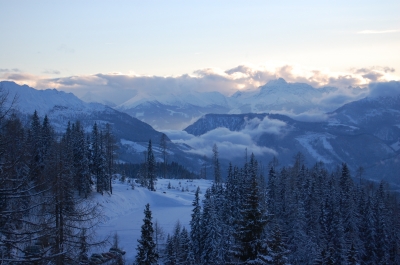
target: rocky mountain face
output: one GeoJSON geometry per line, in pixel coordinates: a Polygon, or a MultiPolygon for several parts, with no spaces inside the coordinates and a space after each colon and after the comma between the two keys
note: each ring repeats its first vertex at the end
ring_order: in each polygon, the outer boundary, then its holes
{"type": "MultiPolygon", "coordinates": [[[[201,135],[221,127],[234,131],[250,134],[257,145],[267,147],[276,151],[276,156],[282,165],[293,163],[293,157],[299,152],[304,154],[306,163],[310,166],[315,163],[320,161],[333,168],[344,162],[348,164],[353,171],[353,176],[356,176],[356,172],[359,167],[364,167],[364,173],[361,177],[369,178],[378,181],[383,180],[400,186],[400,96],[393,97],[367,98],[347,104],[330,113],[328,120],[321,122],[301,122],[282,115],[272,114],[226,114],[222,115],[210,114],[206,115],[184,130],[189,133],[195,135],[201,135]],[[248,126],[254,119],[275,121],[283,124],[278,132],[273,133],[266,127],[260,128],[261,124],[252,127],[248,126]]],[[[266,161],[271,160],[270,154],[260,159],[266,161]]]]}
{"type": "MultiPolygon", "coordinates": [[[[95,122],[102,128],[108,123],[110,124],[114,135],[118,142],[120,155],[119,158],[122,161],[138,163],[143,162],[144,158],[143,152],[147,150],[148,140],[152,140],[155,155],[161,157],[161,150],[159,147],[162,133],[157,131],[147,124],[129,115],[102,104],[96,103],[86,103],[79,99],[71,93],[66,93],[55,89],[39,90],[26,86],[21,86],[13,82],[8,82],[4,81],[0,83],[0,88],[4,93],[8,94],[8,105],[12,98],[16,97],[16,111],[25,124],[29,124],[31,115],[36,111],[42,119],[46,114],[56,132],[64,132],[69,121],[72,122],[79,120],[83,126],[86,132],[91,132],[93,126],[95,122]]],[[[191,157],[186,154],[181,150],[167,138],[168,152],[170,161],[177,161],[187,166],[192,166],[191,157]]]]}

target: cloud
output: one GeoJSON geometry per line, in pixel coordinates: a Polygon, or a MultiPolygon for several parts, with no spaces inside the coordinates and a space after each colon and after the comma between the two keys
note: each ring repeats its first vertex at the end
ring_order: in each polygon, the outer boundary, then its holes
{"type": "Polygon", "coordinates": [[[369,85],[370,92],[369,96],[374,98],[381,97],[387,97],[400,96],[400,82],[398,81],[390,81],[392,82],[387,82],[381,83],[383,82],[377,83],[373,83],[369,85]]]}
{"type": "Polygon", "coordinates": [[[185,131],[177,130],[163,130],[165,131],[161,131],[166,134],[171,141],[182,141],[189,140],[195,137],[194,135],[190,134],[185,131]]]}
{"type": "Polygon", "coordinates": [[[220,158],[231,160],[242,158],[246,149],[247,149],[249,153],[253,153],[257,156],[262,156],[267,154],[272,155],[277,155],[277,152],[271,148],[259,146],[253,141],[252,137],[248,133],[232,131],[226,128],[217,128],[206,133],[200,136],[196,136],[180,131],[164,131],[173,142],[189,145],[193,148],[187,152],[209,157],[213,156],[212,149],[214,144],[217,144],[220,158]]]}
{"type": "Polygon", "coordinates": [[[288,125],[284,122],[280,120],[274,119],[270,119],[269,117],[265,117],[262,121],[258,118],[254,118],[250,120],[246,121],[246,123],[245,128],[241,131],[252,136],[256,136],[260,135],[264,133],[279,135],[282,133],[282,129],[288,125]]]}
{"type": "Polygon", "coordinates": [[[279,155],[276,151],[270,148],[263,146],[258,146],[255,141],[260,135],[265,133],[278,135],[282,134],[282,130],[288,125],[284,122],[279,120],[266,118],[262,119],[254,118],[246,121],[245,127],[240,131],[231,131],[224,127],[217,128],[199,136],[195,136],[190,134],[185,131],[180,131],[170,130],[162,131],[174,142],[188,145],[192,147],[188,152],[205,156],[212,157],[212,148],[214,144],[217,144],[219,152],[221,158],[232,160],[242,158],[246,149],[249,153],[253,153],[257,156],[270,155],[279,155]]]}
{"type": "Polygon", "coordinates": [[[0,73],[16,72],[18,73],[22,71],[21,70],[16,68],[11,69],[5,68],[0,68],[0,73]]]}
{"type": "Polygon", "coordinates": [[[365,30],[357,32],[357,34],[380,34],[393,33],[400,32],[400,30],[365,30]]]}
{"type": "Polygon", "coordinates": [[[46,70],[41,73],[47,74],[58,75],[62,74],[61,73],[61,72],[57,70],[46,70]]]}
{"type": "MultiPolygon", "coordinates": [[[[54,88],[73,93],[81,98],[92,99],[99,101],[110,101],[118,105],[130,99],[139,93],[158,96],[171,94],[182,95],[190,93],[194,91],[201,92],[217,91],[228,96],[239,90],[254,90],[271,80],[282,78],[291,83],[296,82],[306,83],[316,88],[327,87],[338,87],[344,95],[335,94],[327,95],[325,99],[326,103],[338,102],[342,99],[346,100],[352,97],[357,98],[357,94],[348,93],[347,89],[355,87],[367,88],[370,82],[383,82],[400,79],[395,73],[395,69],[386,66],[378,67],[353,68],[345,72],[333,72],[328,69],[318,69],[282,62],[270,62],[261,65],[243,64],[227,70],[216,68],[208,68],[197,70],[192,73],[178,76],[148,76],[133,74],[110,73],[89,75],[73,76],[56,78],[45,76],[37,76],[27,73],[5,69],[0,70],[0,79],[15,81],[21,84],[27,84],[38,89],[54,88]]],[[[57,74],[57,71],[49,71],[44,74],[57,74]]]]}

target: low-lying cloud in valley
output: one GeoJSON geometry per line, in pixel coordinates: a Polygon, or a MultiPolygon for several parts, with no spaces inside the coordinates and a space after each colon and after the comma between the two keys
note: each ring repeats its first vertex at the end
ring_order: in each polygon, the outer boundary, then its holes
{"type": "Polygon", "coordinates": [[[176,143],[185,144],[193,148],[187,151],[187,152],[209,157],[213,156],[212,149],[214,144],[217,144],[220,157],[230,160],[243,158],[245,154],[245,149],[249,154],[254,153],[257,157],[261,157],[265,155],[275,156],[279,155],[276,150],[263,146],[257,145],[256,140],[260,135],[265,133],[277,135],[282,134],[283,130],[287,125],[285,122],[278,120],[265,117],[264,119],[254,118],[246,121],[244,128],[239,131],[230,131],[229,129],[222,127],[209,131],[203,135],[197,136],[190,134],[185,131],[168,130],[164,131],[173,142],[176,143]]]}

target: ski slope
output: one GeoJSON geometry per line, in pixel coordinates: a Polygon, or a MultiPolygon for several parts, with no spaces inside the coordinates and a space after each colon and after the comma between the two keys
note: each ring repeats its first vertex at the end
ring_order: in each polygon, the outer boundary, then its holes
{"type": "MultiPolygon", "coordinates": [[[[156,184],[156,192],[150,191],[146,188],[136,186],[132,189],[131,184],[127,182],[123,183],[117,180],[113,183],[113,194],[94,194],[93,200],[101,206],[104,216],[104,220],[97,229],[96,235],[100,240],[109,237],[110,244],[115,233],[119,235],[119,244],[120,248],[126,251],[125,257],[127,264],[131,264],[135,260],[137,242],[141,234],[141,227],[143,223],[145,204],[149,203],[152,212],[153,222],[157,221],[165,233],[165,238],[168,234],[172,235],[175,224],[179,220],[182,226],[190,230],[189,224],[193,207],[192,204],[197,187],[199,186],[201,191],[201,200],[207,188],[213,184],[210,180],[159,179],[156,184]],[[171,183],[171,189],[168,189],[168,183],[171,183]]],[[[111,245],[107,245],[104,249],[93,249],[92,252],[103,252],[108,249],[111,245]]]]}

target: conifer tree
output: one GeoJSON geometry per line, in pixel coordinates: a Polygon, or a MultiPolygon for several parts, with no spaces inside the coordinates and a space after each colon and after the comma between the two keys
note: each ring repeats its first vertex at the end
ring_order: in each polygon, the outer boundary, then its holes
{"type": "Polygon", "coordinates": [[[144,212],[145,216],[143,220],[143,224],[141,228],[141,238],[138,240],[137,253],[135,261],[135,264],[140,265],[148,265],[157,264],[158,258],[158,254],[156,250],[156,246],[153,239],[154,230],[153,229],[152,218],[152,214],[150,210],[150,205],[146,204],[144,212]]]}
{"type": "Polygon", "coordinates": [[[75,185],[78,189],[79,195],[83,195],[86,199],[91,190],[91,186],[90,188],[91,183],[89,165],[88,153],[87,148],[88,150],[88,145],[85,139],[85,135],[81,124],[78,120],[73,126],[73,133],[72,131],[73,139],[73,151],[74,181],[75,185]]]}
{"type": "Polygon", "coordinates": [[[218,148],[216,144],[214,144],[213,147],[212,152],[213,150],[213,157],[214,175],[214,179],[215,183],[220,183],[221,181],[221,177],[220,166],[218,154],[218,148]]]}
{"type": "Polygon", "coordinates": [[[166,244],[165,252],[165,256],[164,261],[166,265],[175,265],[176,263],[175,255],[174,250],[174,244],[171,236],[168,233],[166,244]]]}
{"type": "Polygon", "coordinates": [[[282,233],[278,225],[275,225],[272,232],[271,239],[269,240],[268,249],[268,254],[271,258],[269,262],[267,263],[271,264],[278,265],[283,265],[288,264],[288,260],[287,256],[288,252],[286,245],[283,238],[282,233]]]}
{"type": "Polygon", "coordinates": [[[253,153],[250,160],[249,169],[250,174],[249,177],[249,184],[243,192],[245,196],[243,206],[241,210],[241,220],[238,221],[240,225],[236,234],[238,245],[238,258],[243,262],[250,262],[258,260],[261,258],[266,257],[266,249],[262,237],[263,237],[264,229],[267,223],[266,214],[264,210],[262,209],[259,197],[259,191],[257,179],[256,161],[253,153]]]}
{"type": "Polygon", "coordinates": [[[223,256],[222,242],[221,223],[218,217],[216,207],[215,198],[212,193],[210,188],[206,193],[205,199],[203,203],[204,207],[202,218],[202,243],[201,264],[205,265],[208,264],[224,264],[223,256]]]}
{"type": "Polygon", "coordinates": [[[114,167],[115,151],[116,147],[114,137],[111,130],[111,126],[108,122],[105,127],[104,138],[104,145],[105,167],[105,173],[106,171],[105,184],[106,190],[110,191],[111,195],[112,193],[112,176],[114,172],[114,167]]]}
{"type": "Polygon", "coordinates": [[[40,119],[36,110],[35,111],[32,117],[28,138],[28,142],[30,143],[30,154],[31,160],[29,164],[29,170],[30,170],[29,174],[31,178],[37,185],[41,185],[46,181],[42,179],[42,172],[44,167],[43,154],[43,149],[42,128],[40,123],[40,119]]]}
{"type": "Polygon", "coordinates": [[[96,191],[102,194],[105,190],[105,164],[103,150],[102,139],[102,135],[98,127],[97,123],[96,122],[93,126],[92,132],[91,147],[91,164],[92,172],[96,179],[96,191]]]}
{"type": "Polygon", "coordinates": [[[200,261],[200,257],[202,249],[201,239],[202,235],[201,226],[201,210],[199,192],[200,194],[200,187],[197,187],[194,200],[192,204],[193,208],[191,216],[190,226],[191,226],[190,236],[192,243],[193,255],[196,262],[197,263],[201,262],[200,261]]]}
{"type": "Polygon", "coordinates": [[[155,158],[153,153],[151,140],[149,140],[149,142],[147,152],[147,175],[148,185],[148,189],[152,191],[155,191],[155,187],[154,186],[156,178],[156,172],[155,174],[156,168],[155,158]]]}
{"type": "Polygon", "coordinates": [[[178,256],[178,260],[177,264],[183,265],[187,265],[188,258],[190,261],[189,252],[191,252],[192,247],[190,239],[189,234],[185,227],[183,227],[179,236],[179,244],[180,246],[178,256]]]}

